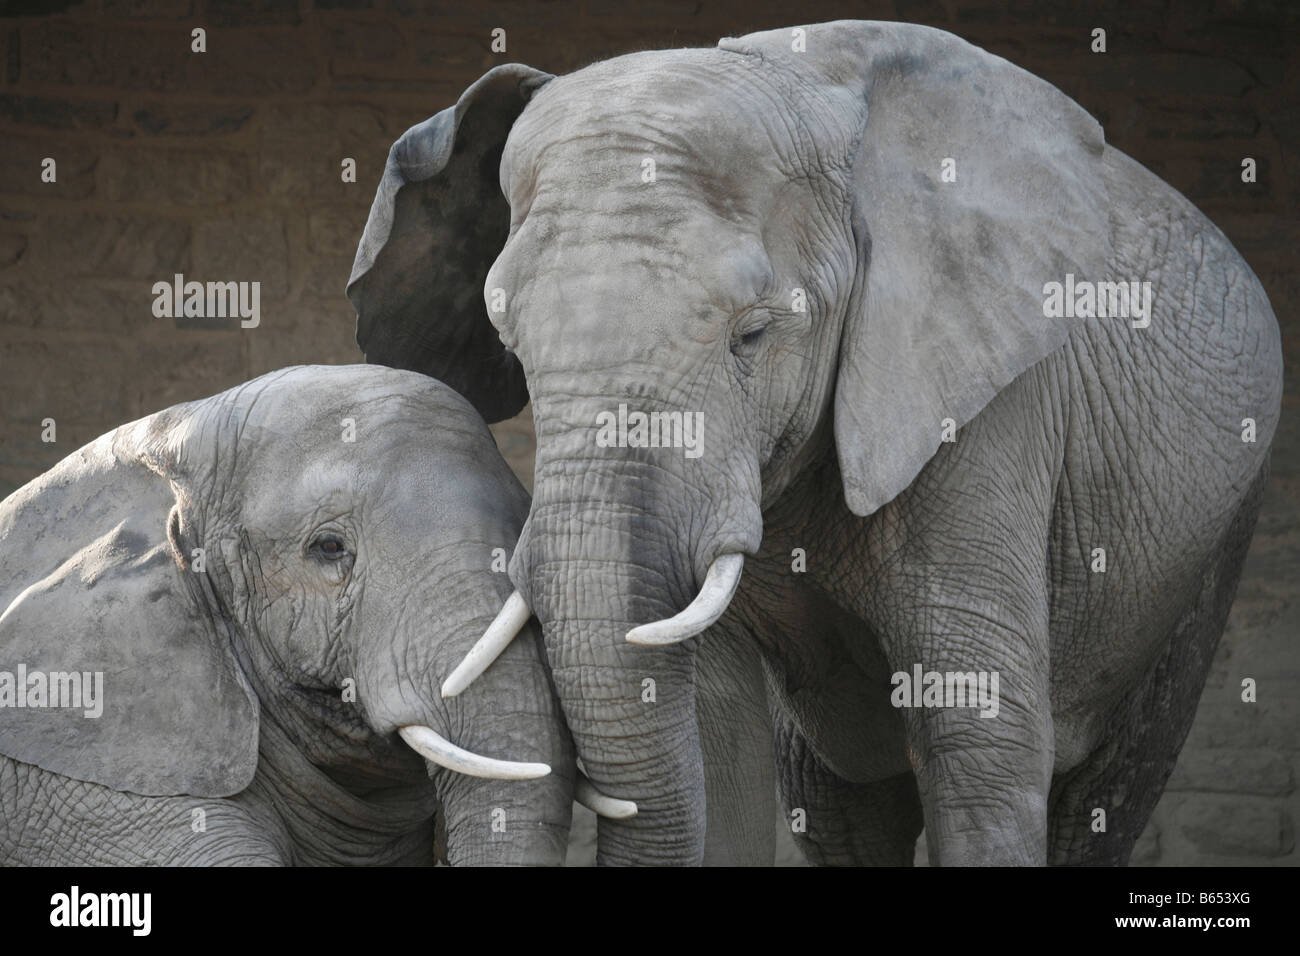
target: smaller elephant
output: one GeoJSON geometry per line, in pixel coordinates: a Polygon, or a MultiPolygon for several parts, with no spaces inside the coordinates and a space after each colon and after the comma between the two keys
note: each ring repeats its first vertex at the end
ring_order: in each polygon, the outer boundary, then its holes
{"type": "Polygon", "coordinates": [[[451,864],[562,864],[575,788],[605,813],[635,812],[625,804],[601,800],[577,774],[574,752],[531,624],[472,693],[444,700],[438,688],[512,590],[506,575],[490,573],[513,548],[529,502],[473,408],[451,389],[423,375],[370,366],[288,368],[117,428],[74,453],[0,504],[0,864],[230,865],[433,864],[437,812],[451,864]]]}

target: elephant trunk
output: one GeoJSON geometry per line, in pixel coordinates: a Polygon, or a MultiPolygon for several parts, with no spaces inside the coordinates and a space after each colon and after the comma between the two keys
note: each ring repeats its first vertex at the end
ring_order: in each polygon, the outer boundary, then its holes
{"type": "MultiPolygon", "coordinates": [[[[433,774],[446,835],[447,859],[451,865],[563,865],[567,846],[576,776],[575,753],[541,656],[541,637],[535,624],[524,624],[517,637],[494,664],[465,694],[441,701],[449,737],[475,753],[518,762],[498,776],[499,767],[490,762],[480,777],[471,765],[470,773],[441,770],[433,774]],[[536,777],[530,767],[541,763],[550,771],[536,777]]],[[[465,634],[477,636],[486,624],[489,602],[465,634]]],[[[446,675],[453,660],[439,662],[434,673],[446,675]]],[[[505,590],[509,585],[500,574],[496,591],[505,590]]]]}
{"type": "MultiPolygon", "coordinates": [[[[534,623],[522,622],[517,637],[465,694],[448,698],[441,691],[441,683],[491,621],[493,613],[511,591],[507,577],[479,567],[445,575],[425,587],[437,587],[462,616],[452,622],[433,622],[411,615],[399,625],[403,638],[367,653],[358,686],[372,727],[401,741],[404,765],[418,774],[411,752],[422,756],[440,808],[440,836],[445,836],[446,860],[453,865],[562,865],[565,859],[576,775],[575,752],[544,663],[540,631],[534,623]]],[[[466,550],[475,555],[491,553],[487,543],[466,550]]]]}
{"type": "MultiPolygon", "coordinates": [[[[541,622],[553,681],[586,774],[602,793],[637,804],[634,818],[599,820],[598,864],[698,865],[703,859],[705,820],[704,773],[695,707],[695,642],[629,642],[628,634],[649,623],[669,620],[696,601],[703,576],[696,567],[708,568],[719,548],[740,558],[741,544],[709,529],[713,521],[691,522],[691,514],[705,515],[703,496],[676,480],[672,494],[664,493],[672,475],[653,463],[623,461],[585,470],[575,489],[562,460],[540,466],[532,511],[511,566],[512,577],[541,622]],[[702,548],[682,528],[698,528],[702,548]]],[[[731,591],[707,587],[713,609],[720,614],[731,591]]],[[[676,637],[690,636],[678,627],[676,637]]]]}
{"type": "Polygon", "coordinates": [[[453,866],[558,866],[564,863],[570,826],[574,784],[573,769],[555,769],[548,776],[526,781],[507,781],[474,777],[436,770],[431,764],[430,771],[434,772],[446,845],[446,861],[453,866]]]}
{"type": "MultiPolygon", "coordinates": [[[[569,550],[564,566],[577,572],[562,571],[533,591],[556,689],[586,774],[602,793],[637,803],[637,815],[627,820],[599,820],[598,861],[601,865],[634,863],[697,864],[702,860],[704,832],[703,767],[695,719],[693,645],[646,649],[629,644],[624,637],[638,622],[671,615],[675,609],[662,594],[662,579],[650,568],[623,560],[600,560],[584,547],[578,555],[569,550]]],[[[533,554],[536,567],[554,566],[547,554],[557,542],[550,541],[533,554]]]]}
{"type": "Polygon", "coordinates": [[[525,628],[516,642],[468,694],[444,701],[432,727],[404,727],[398,732],[405,743],[425,758],[439,803],[447,862],[452,865],[553,866],[564,865],[575,786],[574,750],[540,659],[540,636],[534,626],[525,628]]]}

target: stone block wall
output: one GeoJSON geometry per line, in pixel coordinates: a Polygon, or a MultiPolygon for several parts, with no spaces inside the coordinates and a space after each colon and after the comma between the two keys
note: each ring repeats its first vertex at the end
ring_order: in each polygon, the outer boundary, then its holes
{"type": "MultiPolygon", "coordinates": [[[[793,8],[776,0],[581,0],[577,2],[368,0],[3,0],[0,4],[0,496],[11,491],[107,428],[177,402],[200,397],[286,364],[357,362],[352,313],[342,291],[389,145],[405,128],[444,107],[489,66],[514,59],[560,74],[612,54],[666,46],[712,45],[721,36],[844,17],[912,20],[947,29],[1055,83],[1102,121],[1109,142],[1143,162],[1199,205],[1229,235],[1262,280],[1283,328],[1288,367],[1284,419],[1274,447],[1273,476],[1240,593],[1184,755],[1138,851],[1136,863],[1294,864],[1300,757],[1300,389],[1300,275],[1295,266],[1300,237],[1300,8],[1287,0],[1182,0],[1175,2],[1032,0],[805,1],[793,8]],[[257,329],[215,328],[153,317],[151,286],[177,273],[196,280],[260,280],[262,322],[257,329]],[[1239,170],[1246,156],[1257,161],[1257,182],[1243,184],[1239,170]],[[1240,701],[1242,678],[1258,681],[1258,703],[1240,701]],[[491,30],[506,29],[507,53],[491,52],[491,30]],[[206,53],[191,52],[191,30],[206,29],[206,53]],[[1092,29],[1106,29],[1107,52],[1092,52],[1092,29]],[[356,160],[357,182],[342,182],[340,163],[356,160]],[[56,160],[57,181],[40,178],[45,158],[56,160]],[[56,442],[41,441],[45,419],[56,421],[56,442]]],[[[526,414],[495,429],[504,452],[526,482],[531,479],[532,427],[526,414]]]]}

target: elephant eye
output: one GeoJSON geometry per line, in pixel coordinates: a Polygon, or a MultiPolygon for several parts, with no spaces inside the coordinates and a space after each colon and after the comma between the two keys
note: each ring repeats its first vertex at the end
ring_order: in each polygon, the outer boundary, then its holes
{"type": "Polygon", "coordinates": [[[329,533],[321,535],[314,539],[309,548],[311,553],[326,560],[336,561],[348,556],[349,552],[343,539],[336,534],[329,533]]]}
{"type": "Polygon", "coordinates": [[[743,353],[747,354],[753,351],[766,330],[767,326],[759,326],[748,331],[733,339],[731,349],[733,353],[739,354],[743,353]]]}

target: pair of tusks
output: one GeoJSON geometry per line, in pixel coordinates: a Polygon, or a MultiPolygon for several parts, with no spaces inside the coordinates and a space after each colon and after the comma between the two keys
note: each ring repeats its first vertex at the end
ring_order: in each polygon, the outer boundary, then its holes
{"type": "MultiPolygon", "coordinates": [[[[547,764],[508,761],[485,757],[457,746],[425,725],[407,725],[399,729],[399,734],[408,745],[426,760],[453,771],[475,777],[510,780],[534,779],[548,775],[551,769],[547,764]]],[[[600,816],[616,819],[627,819],[636,815],[637,809],[635,802],[610,797],[600,792],[580,770],[575,785],[575,800],[600,816]]]]}
{"type": "MultiPolygon", "coordinates": [[[[711,564],[699,593],[689,606],[671,618],[635,627],[625,635],[628,642],[644,646],[661,646],[683,641],[700,633],[711,625],[725,612],[739,583],[743,566],[743,554],[729,553],[717,557],[711,564]]],[[[487,758],[459,748],[426,726],[407,726],[399,730],[403,739],[425,758],[443,767],[473,776],[507,779],[531,779],[546,775],[551,769],[545,764],[518,763],[487,758]]],[[[444,698],[456,697],[490,666],[524,627],[532,613],[521,593],[514,591],[484,634],[443,684],[441,692],[444,698]]],[[[575,793],[578,802],[600,815],[616,819],[627,819],[638,811],[634,802],[612,798],[600,793],[583,773],[579,771],[575,793]]]]}
{"type": "MultiPolygon", "coordinates": [[[[714,623],[725,612],[739,583],[743,566],[743,553],[727,553],[717,557],[711,564],[699,593],[689,606],[671,618],[657,621],[633,628],[625,635],[628,642],[643,646],[661,646],[683,641],[700,633],[714,623]]],[[[510,596],[484,634],[444,682],[441,692],[444,698],[456,697],[491,665],[523,628],[533,612],[517,589],[510,596]]]]}

